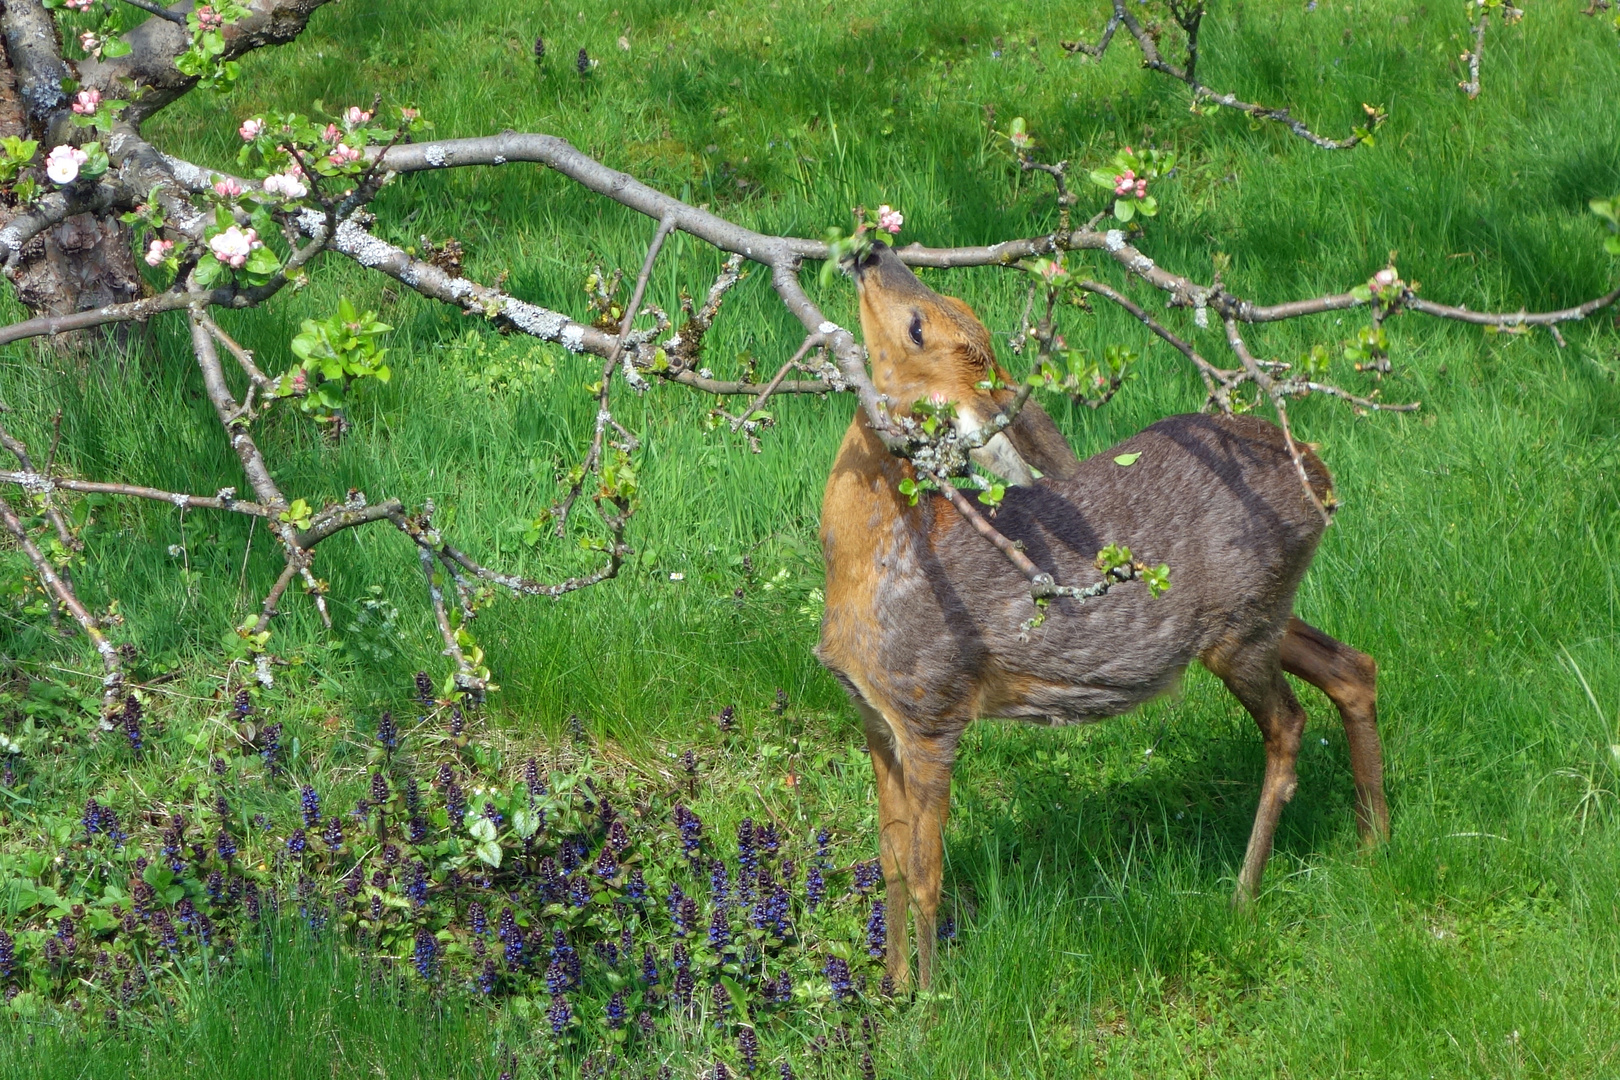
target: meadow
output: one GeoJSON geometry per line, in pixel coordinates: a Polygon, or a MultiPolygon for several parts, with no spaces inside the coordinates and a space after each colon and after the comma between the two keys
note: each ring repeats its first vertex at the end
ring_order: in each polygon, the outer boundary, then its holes
{"type": "MultiPolygon", "coordinates": [[[[1339,360],[1335,377],[1422,410],[1365,416],[1314,397],[1290,410],[1298,433],[1320,446],[1343,503],[1298,598],[1301,616],[1377,658],[1393,838],[1371,855],[1358,851],[1345,740],[1327,699],[1303,686],[1308,744],[1258,905],[1229,908],[1264,764],[1253,722],[1210,675],[1193,671],[1179,693],[1127,717],[1076,730],[982,723],[964,741],[947,838],[946,900],[960,927],[932,998],[886,1008],[872,1052],[878,1076],[1591,1077],[1620,1070],[1620,336],[1608,311],[1552,340],[1399,316],[1389,326],[1395,369],[1378,383],[1339,360]]],[[[1232,291],[1268,303],[1348,289],[1394,258],[1425,297],[1479,309],[1559,308],[1609,290],[1620,272],[1587,201],[1620,193],[1620,38],[1573,3],[1534,5],[1516,27],[1491,26],[1478,100],[1458,91],[1463,5],[1380,1],[1215,5],[1202,39],[1204,81],[1346,135],[1367,101],[1391,112],[1375,146],[1331,153],[1229,111],[1192,116],[1183,86],[1143,70],[1122,41],[1099,63],[1068,57],[1059,39],[1095,39],[1106,5],[978,0],[572,5],[491,0],[351,0],[322,10],[298,42],[247,58],[236,90],[184,99],[147,126],[157,146],[227,168],[245,116],[383,99],[419,106],[441,137],[545,130],[656,186],[763,232],[819,236],[860,204],[904,210],[903,242],[970,244],[1041,233],[1055,224],[1050,188],[1018,174],[999,131],[1022,115],[1049,154],[1091,169],[1123,145],[1174,148],[1182,164],[1142,245],[1161,264],[1205,280],[1221,254],[1232,291]]],[[[745,816],[831,826],[844,861],[875,856],[874,805],[854,710],[814,658],[821,570],[816,527],[821,488],[854,402],[777,399],[759,451],[707,420],[714,399],[664,386],[617,406],[642,443],[634,560],[619,579],[558,600],[500,599],[476,624],[500,688],[476,722],[509,761],[591,751],[612,776],[656,774],[692,745],[703,752],[706,818],[722,836],[745,816]],[[737,731],[722,736],[711,718],[734,705],[737,731]]],[[[279,372],[299,325],[346,296],[389,321],[393,380],[363,397],[340,444],[291,415],[265,428],[288,490],[433,500],[461,547],[540,577],[579,572],[593,556],[545,534],[545,512],[591,436],[593,362],[492,329],[331,257],[304,290],[220,320],[279,372]]],[[[0,727],[22,747],[18,786],[0,789],[0,920],[24,911],[17,859],[70,847],[84,800],[192,799],[241,671],[228,672],[220,640],[260,603],[281,562],[242,520],[107,503],[96,506],[82,594],[118,609],[165,734],[133,765],[93,738],[94,654],[9,598],[0,614],[0,727]]],[[[0,1022],[0,1074],[102,1078],[195,1070],[222,1077],[496,1076],[523,1020],[473,1000],[397,986],[318,941],[279,931],[262,956],[170,985],[165,1006],[116,1029],[58,1008],[0,1022]]],[[[443,673],[414,555],[397,535],[355,530],[320,549],[337,627],[328,633],[302,598],[285,605],[270,648],[289,662],[259,705],[323,784],[361,790],[346,734],[388,708],[409,713],[414,671],[443,673]]],[[[239,483],[177,322],[157,321],[127,354],[43,363],[28,344],[0,348],[0,396],[18,433],[44,446],[62,409],[58,461],[77,474],[201,492],[239,483]]],[[[402,245],[459,238],[469,276],[578,316],[591,267],[637,267],[654,224],[536,167],[409,175],[377,200],[378,233],[402,245]]],[[[1197,374],[1120,312],[1067,313],[1071,344],[1140,350],[1141,374],[1103,409],[1043,402],[1082,455],[1203,400],[1197,374]]],[[[773,371],[802,336],[757,273],[736,289],[707,345],[715,372],[773,371]]],[[[928,271],[928,284],[970,301],[1001,343],[1016,329],[1025,287],[1012,271],[928,271]]],[[[722,258],[697,240],[673,238],[648,294],[667,310],[706,288],[722,258]]],[[[1349,312],[1259,329],[1250,344],[1281,360],[1350,339],[1365,319],[1349,312]]],[[[852,287],[812,286],[831,320],[855,325],[852,287]]],[[[290,820],[295,797],[285,792],[251,807],[290,820]]],[[[20,582],[26,563],[8,547],[1,577],[20,582]]],[[[651,1055],[625,1059],[625,1076],[657,1067],[651,1055]]],[[[1217,353],[1219,331],[1182,329],[1217,353]]]]}

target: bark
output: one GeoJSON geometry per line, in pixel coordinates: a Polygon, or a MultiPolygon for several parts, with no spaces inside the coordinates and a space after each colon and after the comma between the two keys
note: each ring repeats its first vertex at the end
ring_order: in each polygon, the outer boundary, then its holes
{"type": "MultiPolygon", "coordinates": [[[[142,283],[134,262],[131,231],[113,212],[75,214],[30,238],[23,246],[12,279],[18,299],[35,315],[58,316],[133,300],[140,295],[142,283]]],[[[61,80],[72,73],[60,57],[60,44],[53,19],[38,3],[12,1],[5,12],[4,35],[0,39],[0,134],[40,140],[42,154],[47,148],[55,117],[67,100],[60,90],[61,80]]],[[[18,218],[25,208],[0,202],[0,230],[18,218]]],[[[87,343],[83,333],[58,338],[59,345],[74,348],[87,343]]],[[[126,331],[114,330],[113,337],[123,339],[126,331]]]]}

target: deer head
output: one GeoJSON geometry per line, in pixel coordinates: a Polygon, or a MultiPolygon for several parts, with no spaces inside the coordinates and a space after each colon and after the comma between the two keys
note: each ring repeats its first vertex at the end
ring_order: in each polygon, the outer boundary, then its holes
{"type": "MultiPolygon", "coordinates": [[[[991,391],[982,385],[994,370],[1004,382],[1006,375],[995,364],[988,331],[966,302],[954,297],[940,295],[922,283],[888,246],[879,242],[854,263],[862,331],[870,361],[874,386],[902,414],[919,400],[947,401],[955,405],[958,430],[969,435],[997,414],[999,406],[991,391]]],[[[999,433],[971,455],[975,462],[1010,483],[1033,484],[1034,473],[1004,434],[999,433]]]]}

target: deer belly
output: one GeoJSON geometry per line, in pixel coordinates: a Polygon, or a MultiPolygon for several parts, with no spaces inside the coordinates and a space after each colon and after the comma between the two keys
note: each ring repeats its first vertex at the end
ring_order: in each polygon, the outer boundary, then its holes
{"type": "Polygon", "coordinates": [[[1105,676],[1080,674],[1068,678],[1029,672],[1004,672],[987,681],[987,692],[981,704],[980,715],[985,718],[1014,719],[1051,725],[1063,725],[1089,723],[1126,713],[1155,698],[1174,691],[1179,685],[1186,667],[1183,663],[1180,667],[1168,667],[1145,676],[1115,682],[1105,676]]]}

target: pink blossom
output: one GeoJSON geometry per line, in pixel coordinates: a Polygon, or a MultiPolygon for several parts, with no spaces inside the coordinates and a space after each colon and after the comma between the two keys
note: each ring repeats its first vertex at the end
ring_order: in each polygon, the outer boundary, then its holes
{"type": "Polygon", "coordinates": [[[1376,287],[1381,289],[1391,287],[1399,281],[1398,272],[1392,267],[1387,267],[1378,271],[1374,276],[1373,280],[1376,287]]]}
{"type": "Polygon", "coordinates": [[[334,147],[329,157],[329,161],[336,166],[345,166],[361,158],[361,151],[353,147],[341,143],[334,147]]]}
{"type": "Polygon", "coordinates": [[[401,119],[406,122],[411,122],[416,120],[420,115],[419,109],[411,108],[401,108],[401,119]]]}
{"type": "Polygon", "coordinates": [[[307,375],[304,370],[300,369],[294,373],[292,380],[292,389],[295,394],[302,395],[307,391],[307,375]]]}
{"type": "Polygon", "coordinates": [[[353,127],[369,122],[372,117],[372,113],[364,110],[357,106],[351,106],[344,115],[345,122],[348,126],[353,127]]]}
{"type": "Polygon", "coordinates": [[[1040,271],[1043,277],[1049,282],[1054,281],[1065,272],[1062,265],[1055,261],[1044,261],[1040,267],[1040,271]]]}
{"type": "Polygon", "coordinates": [[[1138,178],[1135,187],[1135,194],[1138,199],[1146,198],[1147,190],[1147,180],[1138,178]]]}
{"type": "Polygon", "coordinates": [[[74,113],[82,115],[93,115],[97,110],[101,101],[101,95],[99,91],[93,88],[78,93],[72,107],[74,113]]]}
{"type": "Polygon", "coordinates": [[[231,178],[223,178],[215,181],[212,187],[216,194],[223,198],[230,199],[241,195],[244,189],[237,181],[231,178]]]}
{"type": "Polygon", "coordinates": [[[291,199],[300,198],[307,194],[307,187],[290,168],[286,173],[278,174],[273,174],[265,178],[263,182],[263,190],[268,194],[278,195],[291,199]]]}
{"type": "Polygon", "coordinates": [[[65,145],[59,145],[50,152],[46,159],[47,176],[54,182],[61,185],[66,185],[77,179],[81,166],[88,161],[88,155],[76,147],[65,145]]]}
{"type": "Polygon", "coordinates": [[[1133,170],[1127,168],[1124,172],[1114,177],[1114,187],[1116,195],[1123,196],[1130,196],[1138,180],[1133,170]]]}
{"type": "Polygon", "coordinates": [[[261,118],[249,118],[239,127],[238,134],[245,142],[250,142],[256,139],[264,131],[265,123],[261,118]]]}
{"type": "Polygon", "coordinates": [[[174,246],[174,241],[163,239],[153,239],[148,250],[144,256],[144,261],[150,266],[156,267],[162,263],[174,246]]]}
{"type": "Polygon", "coordinates": [[[86,53],[92,54],[96,54],[100,48],[102,43],[100,39],[92,32],[87,31],[80,35],[79,41],[82,48],[86,53]]]}
{"type": "Polygon", "coordinates": [[[203,30],[213,30],[220,29],[223,25],[223,18],[207,4],[196,9],[196,13],[199,27],[203,30]]]}
{"type": "Polygon", "coordinates": [[[930,404],[937,408],[942,407],[947,404],[949,399],[942,393],[938,392],[930,393],[929,400],[930,404]]]}
{"type": "Polygon", "coordinates": [[[324,130],[322,136],[323,140],[330,143],[336,143],[342,138],[342,133],[335,124],[329,123],[324,130]]]}
{"type": "Polygon", "coordinates": [[[84,11],[88,11],[93,5],[96,0],[64,0],[64,6],[71,10],[84,11]]]}
{"type": "Polygon", "coordinates": [[[882,204],[878,210],[878,228],[888,232],[892,235],[898,234],[901,230],[904,219],[902,213],[886,204],[882,204]]]}
{"type": "Polygon", "coordinates": [[[253,250],[264,247],[257,237],[256,230],[250,228],[244,231],[239,226],[233,225],[209,239],[208,243],[211,251],[219,261],[228,265],[234,269],[240,269],[245,263],[249,255],[253,250]]]}

